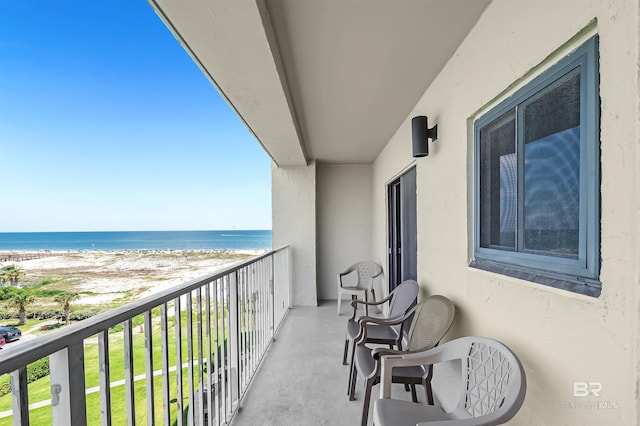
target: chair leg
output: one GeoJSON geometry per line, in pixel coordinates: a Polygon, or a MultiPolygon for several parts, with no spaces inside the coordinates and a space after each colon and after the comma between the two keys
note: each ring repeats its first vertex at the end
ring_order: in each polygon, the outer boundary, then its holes
{"type": "Polygon", "coordinates": [[[351,373],[350,388],[348,393],[349,395],[349,400],[354,402],[355,398],[355,389],[357,378],[357,374],[358,376],[357,370],[353,364],[353,362],[351,368],[351,373]]]}
{"type": "Polygon", "coordinates": [[[430,405],[434,405],[434,401],[431,383],[433,375],[433,365],[429,365],[427,377],[423,380],[423,385],[425,389],[427,399],[427,403],[430,405]]]}
{"type": "Polygon", "coordinates": [[[351,346],[351,354],[350,365],[353,366],[354,364],[355,352],[356,348],[356,344],[355,340],[353,340],[351,346]]]}
{"type": "Polygon", "coordinates": [[[375,378],[368,378],[365,384],[365,392],[363,404],[363,409],[361,421],[361,426],[367,426],[368,417],[370,402],[370,400],[372,389],[375,383],[375,378]]]}
{"type": "Polygon", "coordinates": [[[355,340],[352,342],[351,349],[350,369],[349,376],[348,393],[350,392],[349,389],[351,389],[351,383],[353,379],[353,375],[355,370],[355,366],[354,362],[356,346],[355,340]]]}
{"type": "Polygon", "coordinates": [[[351,344],[351,360],[349,363],[350,367],[349,370],[349,384],[347,388],[347,393],[349,394],[354,393],[348,389],[352,389],[351,382],[356,380],[353,378],[359,374],[356,370],[355,360],[356,354],[356,341],[354,340],[351,344]]]}
{"type": "Polygon", "coordinates": [[[337,315],[340,316],[341,310],[341,304],[342,296],[340,292],[338,293],[337,308],[337,315]]]}
{"type": "Polygon", "coordinates": [[[347,338],[345,338],[344,350],[343,357],[343,362],[342,360],[343,365],[347,365],[347,357],[348,353],[349,339],[347,338]]]}
{"type": "Polygon", "coordinates": [[[364,296],[365,298],[365,312],[366,316],[369,316],[368,309],[368,304],[367,305],[366,303],[368,303],[368,293],[365,289],[364,296]]]}
{"type": "Polygon", "coordinates": [[[434,405],[434,401],[431,384],[426,382],[424,386],[428,405],[434,405]]]}
{"type": "Polygon", "coordinates": [[[417,397],[416,389],[415,384],[410,384],[411,392],[412,402],[416,403],[418,402],[417,397]]]}

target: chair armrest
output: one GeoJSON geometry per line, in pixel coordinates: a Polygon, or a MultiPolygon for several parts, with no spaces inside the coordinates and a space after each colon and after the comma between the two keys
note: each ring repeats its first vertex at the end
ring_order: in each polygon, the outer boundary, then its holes
{"type": "Polygon", "coordinates": [[[428,350],[392,355],[385,355],[381,356],[381,368],[380,381],[382,385],[380,397],[385,399],[389,399],[391,395],[392,371],[394,367],[400,367],[426,365],[434,364],[451,360],[460,359],[460,355],[454,355],[448,350],[446,346],[439,346],[428,350]]]}
{"type": "Polygon", "coordinates": [[[361,304],[371,306],[375,306],[380,305],[388,301],[392,296],[393,295],[390,295],[385,298],[379,301],[369,302],[363,301],[356,299],[357,300],[352,300],[350,303],[353,308],[353,314],[351,318],[353,320],[355,320],[357,309],[357,304],[361,304]]]}
{"type": "Polygon", "coordinates": [[[353,265],[344,271],[337,274],[337,282],[338,288],[342,288],[343,286],[342,281],[342,277],[347,275],[355,271],[355,265],[353,265]]]}
{"type": "Polygon", "coordinates": [[[376,324],[379,322],[387,320],[385,319],[387,318],[383,318],[366,316],[362,315],[364,316],[361,316],[356,320],[355,321],[360,324],[364,321],[365,321],[376,324]]]}
{"type": "Polygon", "coordinates": [[[394,355],[403,354],[406,352],[404,351],[391,349],[389,348],[384,348],[380,347],[378,348],[374,348],[371,353],[374,359],[380,359],[378,358],[384,355],[394,355]]]}
{"type": "Polygon", "coordinates": [[[389,300],[390,296],[386,298],[379,301],[372,302],[357,300],[353,300],[350,302],[353,307],[355,308],[356,306],[356,304],[361,304],[373,306],[382,304],[389,300]]]}
{"type": "Polygon", "coordinates": [[[358,321],[361,326],[365,326],[370,323],[377,325],[384,325],[388,326],[397,325],[404,323],[415,311],[418,305],[416,305],[409,310],[404,314],[400,316],[393,318],[385,318],[363,317],[359,318],[358,321]]]}
{"type": "Polygon", "coordinates": [[[357,265],[352,265],[344,271],[338,273],[338,277],[341,277],[349,274],[355,271],[356,268],[354,267],[357,265]]]}
{"type": "Polygon", "coordinates": [[[352,300],[350,303],[353,309],[351,320],[355,320],[355,319],[357,312],[357,304],[361,304],[365,305],[372,306],[380,305],[384,301],[378,302],[367,302],[356,299],[357,300],[352,300]]]}
{"type": "Polygon", "coordinates": [[[416,305],[408,311],[403,315],[399,317],[392,319],[380,318],[366,317],[362,317],[357,320],[360,325],[360,329],[358,334],[354,340],[357,344],[362,344],[366,339],[366,330],[368,323],[377,326],[390,326],[403,324],[407,319],[409,319],[414,312],[418,305],[416,305]]]}

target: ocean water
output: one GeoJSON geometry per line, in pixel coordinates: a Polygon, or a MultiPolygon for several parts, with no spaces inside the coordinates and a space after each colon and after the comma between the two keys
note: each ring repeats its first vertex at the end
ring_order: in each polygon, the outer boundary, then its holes
{"type": "Polygon", "coordinates": [[[33,251],[49,250],[54,251],[81,250],[117,251],[126,250],[263,250],[272,248],[272,230],[224,230],[222,231],[132,231],[110,232],[32,232],[0,233],[0,251],[24,250],[33,251]]]}

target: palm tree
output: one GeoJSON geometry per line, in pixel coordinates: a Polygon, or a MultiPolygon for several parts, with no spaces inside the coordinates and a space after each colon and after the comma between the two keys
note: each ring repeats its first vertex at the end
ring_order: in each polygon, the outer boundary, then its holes
{"type": "Polygon", "coordinates": [[[55,297],[55,301],[63,306],[63,308],[65,315],[65,324],[68,324],[69,321],[70,303],[75,300],[79,299],[79,294],[75,292],[64,292],[59,294],[55,297]]]}
{"type": "Polygon", "coordinates": [[[32,303],[35,299],[35,298],[28,289],[22,288],[15,292],[11,297],[10,302],[10,306],[18,309],[19,322],[18,325],[22,325],[26,324],[26,306],[32,303]]]}
{"type": "Polygon", "coordinates": [[[14,265],[8,265],[3,268],[0,272],[1,276],[2,276],[1,280],[2,282],[6,281],[10,281],[14,285],[18,285],[19,279],[25,276],[25,273],[18,267],[14,265]]]}

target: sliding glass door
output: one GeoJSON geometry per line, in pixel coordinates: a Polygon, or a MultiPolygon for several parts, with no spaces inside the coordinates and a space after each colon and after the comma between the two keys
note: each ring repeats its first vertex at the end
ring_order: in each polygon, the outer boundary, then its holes
{"type": "Polygon", "coordinates": [[[388,261],[389,287],[390,291],[403,281],[409,279],[417,280],[417,236],[416,189],[416,170],[414,166],[388,185],[388,261]]]}

